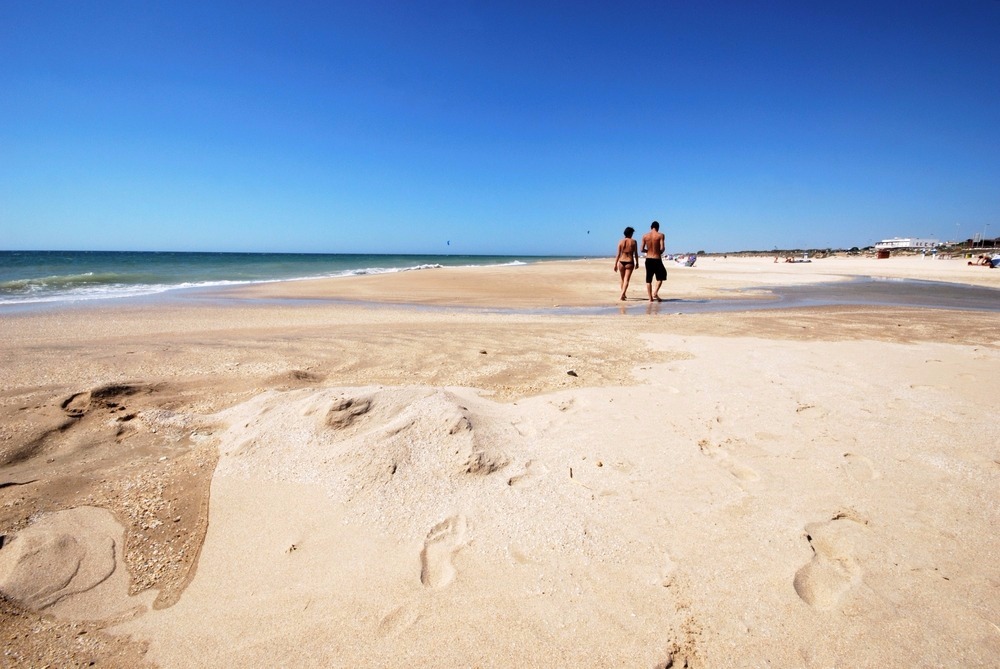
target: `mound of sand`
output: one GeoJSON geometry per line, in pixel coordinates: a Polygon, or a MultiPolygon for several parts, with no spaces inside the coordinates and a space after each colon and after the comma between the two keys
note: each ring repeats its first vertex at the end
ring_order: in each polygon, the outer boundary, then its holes
{"type": "Polygon", "coordinates": [[[518,433],[504,405],[484,401],[469,390],[424,388],[368,388],[267,392],[219,416],[233,426],[220,437],[221,459],[216,473],[221,476],[241,476],[251,479],[265,476],[278,481],[318,485],[336,502],[350,506],[352,513],[397,532],[404,525],[409,531],[437,521],[433,504],[425,509],[412,503],[414,498],[438,500],[464,496],[474,500],[485,488],[507,487],[503,475],[482,480],[508,467],[516,457],[524,460],[524,439],[518,433]]]}

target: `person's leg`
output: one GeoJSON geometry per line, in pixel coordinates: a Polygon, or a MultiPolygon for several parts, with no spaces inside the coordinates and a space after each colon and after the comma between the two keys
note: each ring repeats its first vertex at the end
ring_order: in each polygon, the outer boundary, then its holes
{"type": "MultiPolygon", "coordinates": [[[[663,281],[657,280],[655,290],[653,290],[650,297],[651,301],[660,301],[658,294],[663,281]]],[[[651,287],[651,284],[646,284],[650,287],[651,287]]]]}
{"type": "Polygon", "coordinates": [[[622,287],[620,299],[624,301],[624,300],[628,299],[626,295],[633,269],[629,268],[624,271],[623,274],[622,287]]]}
{"type": "Polygon", "coordinates": [[[661,259],[656,265],[655,270],[656,287],[652,292],[651,299],[658,302],[660,299],[658,294],[663,281],[666,279],[666,269],[661,259]]]}
{"type": "Polygon", "coordinates": [[[647,296],[650,302],[653,302],[652,287],[652,282],[654,274],[654,270],[650,263],[651,263],[651,259],[647,258],[645,259],[646,279],[646,288],[647,296]]]}

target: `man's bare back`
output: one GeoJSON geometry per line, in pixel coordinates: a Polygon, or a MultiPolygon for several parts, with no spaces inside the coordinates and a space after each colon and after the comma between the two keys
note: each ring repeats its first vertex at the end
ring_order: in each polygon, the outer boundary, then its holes
{"type": "Polygon", "coordinates": [[[656,230],[651,230],[642,237],[642,251],[647,258],[661,258],[664,250],[665,242],[664,234],[656,230]]]}

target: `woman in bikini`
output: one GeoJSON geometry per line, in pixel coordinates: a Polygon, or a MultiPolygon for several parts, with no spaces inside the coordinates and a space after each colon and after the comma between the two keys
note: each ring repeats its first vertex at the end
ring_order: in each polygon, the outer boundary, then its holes
{"type": "Polygon", "coordinates": [[[637,247],[637,243],[632,237],[634,230],[632,227],[626,227],[624,231],[624,237],[618,244],[616,257],[613,270],[619,273],[621,278],[621,291],[620,300],[624,302],[627,298],[626,293],[632,273],[637,265],[638,258],[637,247]]]}

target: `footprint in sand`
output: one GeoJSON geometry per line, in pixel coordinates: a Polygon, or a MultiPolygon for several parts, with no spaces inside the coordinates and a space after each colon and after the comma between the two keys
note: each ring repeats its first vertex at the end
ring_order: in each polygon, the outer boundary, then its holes
{"type": "Polygon", "coordinates": [[[72,418],[81,418],[86,414],[90,405],[91,395],[89,392],[73,393],[62,402],[60,406],[65,413],[72,418]]]}
{"type": "Polygon", "coordinates": [[[916,384],[912,384],[909,386],[911,390],[924,391],[947,391],[951,389],[951,387],[947,385],[932,385],[916,384]]]}
{"type": "Polygon", "coordinates": [[[667,653],[667,659],[655,665],[655,669],[686,669],[691,666],[689,658],[678,650],[674,650],[667,653]]]}
{"type": "Polygon", "coordinates": [[[542,463],[532,460],[525,463],[525,471],[508,479],[508,485],[512,487],[521,487],[530,484],[532,480],[544,475],[548,472],[548,468],[542,463]]]}
{"type": "Polygon", "coordinates": [[[793,581],[794,589],[801,599],[814,608],[820,610],[829,610],[835,608],[846,593],[859,585],[862,579],[862,570],[854,558],[855,539],[863,527],[862,523],[845,514],[839,514],[829,521],[809,524],[805,527],[807,540],[814,554],[811,560],[797,571],[793,581]]]}
{"type": "Polygon", "coordinates": [[[465,517],[457,514],[434,526],[429,532],[420,555],[421,559],[421,572],[420,579],[422,584],[431,588],[439,588],[444,587],[451,583],[457,573],[451,560],[453,555],[466,544],[467,524],[465,517]]]}
{"type": "Polygon", "coordinates": [[[704,439],[698,442],[699,448],[702,453],[710,457],[725,469],[733,476],[740,481],[757,481],[760,477],[756,471],[733,458],[729,452],[720,445],[715,445],[704,439]]]}
{"type": "Polygon", "coordinates": [[[862,482],[878,479],[881,477],[881,473],[876,469],[870,459],[862,455],[851,453],[844,453],[843,457],[845,461],[845,468],[849,475],[857,481],[862,482]]]}
{"type": "Polygon", "coordinates": [[[674,584],[675,580],[676,565],[669,554],[670,553],[664,553],[664,558],[661,566],[660,575],[660,584],[662,587],[669,588],[674,584]]]}
{"type": "Polygon", "coordinates": [[[420,617],[419,611],[416,607],[409,604],[405,604],[396,608],[385,616],[378,625],[378,632],[384,636],[395,636],[415,624],[420,617]]]}
{"type": "Polygon", "coordinates": [[[572,408],[575,403],[575,399],[571,398],[557,402],[549,402],[554,406],[561,412],[565,412],[572,408]]]}
{"type": "Polygon", "coordinates": [[[527,438],[533,438],[538,436],[539,430],[537,425],[527,421],[517,421],[510,424],[517,432],[519,436],[527,438]]]}
{"type": "Polygon", "coordinates": [[[535,565],[540,564],[538,561],[525,552],[514,546],[508,546],[508,554],[514,561],[516,563],[520,565],[535,565]]]}
{"type": "Polygon", "coordinates": [[[375,402],[372,397],[341,397],[332,403],[326,414],[326,424],[330,427],[340,430],[352,426],[358,419],[371,411],[375,402]]]}

